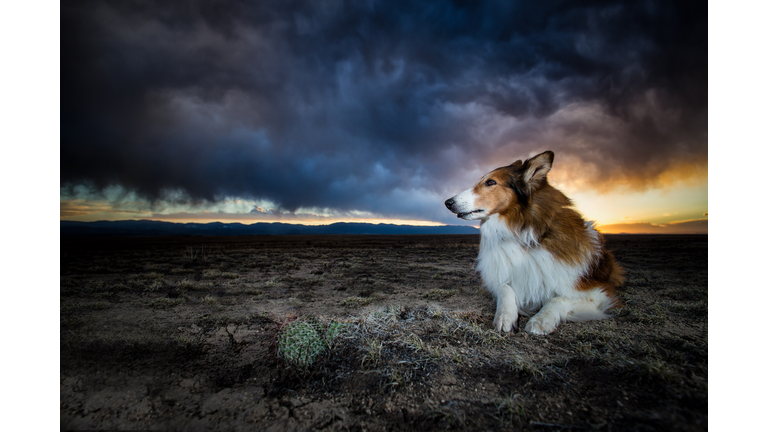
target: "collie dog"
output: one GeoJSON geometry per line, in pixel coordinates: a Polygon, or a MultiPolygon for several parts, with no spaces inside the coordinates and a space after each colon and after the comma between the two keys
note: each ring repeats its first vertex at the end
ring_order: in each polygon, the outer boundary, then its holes
{"type": "Polygon", "coordinates": [[[553,164],[554,152],[546,151],[523,162],[519,160],[510,165],[496,169],[487,174],[473,187],[447,200],[444,205],[460,218],[467,220],[481,220],[481,238],[477,267],[484,285],[496,300],[494,327],[499,331],[507,332],[518,327],[518,315],[531,316],[525,327],[526,332],[538,335],[550,334],[561,322],[593,320],[607,318],[605,311],[620,304],[615,290],[623,281],[622,270],[610,252],[605,249],[602,235],[572,207],[572,201],[548,183],[547,176],[553,164]]]}

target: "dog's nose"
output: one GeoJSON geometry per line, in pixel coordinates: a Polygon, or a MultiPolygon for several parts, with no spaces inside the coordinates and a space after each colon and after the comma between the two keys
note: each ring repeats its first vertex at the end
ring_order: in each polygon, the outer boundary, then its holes
{"type": "Polygon", "coordinates": [[[455,202],[453,198],[452,198],[445,201],[445,204],[448,209],[451,209],[453,205],[455,202]]]}

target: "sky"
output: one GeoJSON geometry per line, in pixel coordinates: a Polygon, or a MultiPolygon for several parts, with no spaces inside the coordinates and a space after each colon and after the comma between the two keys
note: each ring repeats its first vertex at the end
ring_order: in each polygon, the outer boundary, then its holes
{"type": "Polygon", "coordinates": [[[182,222],[283,222],[315,224],[349,221],[436,225],[444,224],[479,225],[458,219],[442,203],[472,185],[488,171],[551,149],[556,154],[549,181],[568,195],[585,218],[596,221],[603,232],[708,232],[708,19],[706,3],[650,1],[634,2],[425,2],[387,1],[133,2],[73,1],[60,4],[60,220],[99,220],[149,219],[182,222]]]}

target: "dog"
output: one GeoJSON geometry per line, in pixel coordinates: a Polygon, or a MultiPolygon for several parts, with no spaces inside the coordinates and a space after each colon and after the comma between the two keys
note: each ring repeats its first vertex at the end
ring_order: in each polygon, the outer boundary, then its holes
{"type": "Polygon", "coordinates": [[[555,152],[546,151],[524,161],[518,160],[508,166],[498,168],[485,175],[471,188],[445,201],[445,206],[463,220],[481,220],[480,232],[481,236],[477,267],[484,285],[496,300],[496,310],[493,325],[498,332],[517,331],[519,315],[531,317],[524,328],[533,335],[551,334],[559,324],[568,321],[598,320],[608,317],[607,310],[620,305],[616,290],[623,282],[623,271],[611,253],[605,249],[603,236],[595,229],[594,222],[586,221],[573,208],[571,200],[548,183],[547,176],[552,167],[555,152]]]}

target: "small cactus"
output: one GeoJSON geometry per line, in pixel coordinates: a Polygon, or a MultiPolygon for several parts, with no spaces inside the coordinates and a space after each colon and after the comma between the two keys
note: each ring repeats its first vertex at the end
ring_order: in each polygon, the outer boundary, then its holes
{"type": "Polygon", "coordinates": [[[350,328],[350,323],[332,321],[326,328],[317,317],[310,316],[301,321],[296,321],[285,326],[278,336],[278,346],[280,355],[286,362],[292,366],[306,369],[313,364],[317,356],[327,349],[334,347],[336,339],[350,328]]]}
{"type": "Polygon", "coordinates": [[[281,332],[278,339],[278,345],[280,354],[290,365],[304,369],[313,364],[317,356],[325,350],[326,346],[325,340],[315,328],[316,327],[306,322],[298,321],[288,324],[281,332]]]}

